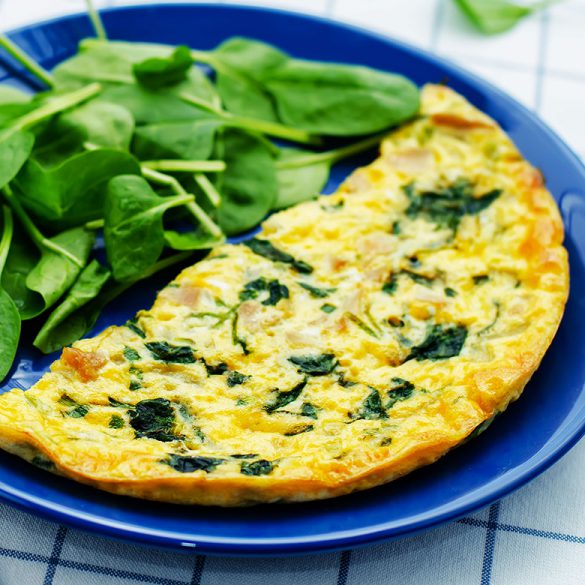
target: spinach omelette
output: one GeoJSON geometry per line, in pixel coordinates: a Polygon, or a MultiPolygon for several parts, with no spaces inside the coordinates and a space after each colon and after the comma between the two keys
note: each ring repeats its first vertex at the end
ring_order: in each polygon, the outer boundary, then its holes
{"type": "Polygon", "coordinates": [[[559,212],[538,171],[527,163],[497,124],[447,87],[424,87],[420,117],[389,134],[375,163],[354,172],[334,196],[322,197],[269,217],[259,235],[243,244],[219,246],[204,260],[188,268],[160,292],[154,306],[131,321],[66,348],[47,374],[28,391],[14,390],[0,397],[0,447],[45,469],[110,492],[175,503],[231,506],[328,498],[388,482],[437,459],[481,429],[519,395],[538,366],[557,329],[568,294],[568,264],[559,212]]]}

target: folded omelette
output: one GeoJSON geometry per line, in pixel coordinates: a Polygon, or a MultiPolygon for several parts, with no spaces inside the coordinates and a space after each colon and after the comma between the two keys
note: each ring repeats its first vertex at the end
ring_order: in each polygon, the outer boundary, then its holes
{"type": "Polygon", "coordinates": [[[231,506],[328,498],[386,483],[435,460],[480,431],[520,393],[538,366],[557,329],[568,294],[568,264],[559,212],[538,171],[528,164],[496,123],[445,86],[426,86],[419,118],[389,134],[375,163],[354,172],[334,196],[322,197],[269,217],[258,236],[241,244],[219,246],[204,260],[185,270],[159,294],[154,306],[126,324],[73,344],[30,391],[14,390],[0,396],[0,447],[45,469],[113,493],[175,503],[231,506]]]}

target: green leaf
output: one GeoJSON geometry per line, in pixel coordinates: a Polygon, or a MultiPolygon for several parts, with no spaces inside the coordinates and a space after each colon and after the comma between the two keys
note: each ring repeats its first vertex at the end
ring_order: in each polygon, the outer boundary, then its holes
{"type": "Polygon", "coordinates": [[[61,348],[59,328],[67,318],[98,295],[109,278],[110,272],[99,264],[98,260],[93,260],[81,273],[63,301],[51,314],[39,332],[33,343],[33,345],[45,353],[50,353],[61,348]]]}
{"type": "Polygon", "coordinates": [[[107,184],[110,179],[118,175],[140,174],[140,168],[136,160],[129,153],[108,149],[101,149],[80,154],[68,159],[58,166],[51,168],[44,167],[34,160],[29,160],[17,177],[14,183],[22,203],[39,221],[57,227],[67,227],[84,223],[102,217],[107,184]]]}
{"type": "Polygon", "coordinates": [[[252,250],[256,254],[274,262],[279,262],[291,265],[292,268],[296,271],[303,274],[309,274],[313,272],[313,267],[301,260],[298,260],[286,252],[274,246],[270,241],[258,238],[252,238],[242,243],[252,250]]]}
{"type": "Polygon", "coordinates": [[[173,122],[143,126],[137,129],[134,144],[134,152],[142,160],[173,159],[177,158],[188,160],[204,160],[209,159],[212,153],[217,129],[224,123],[211,115],[192,108],[196,112],[200,112],[200,119],[180,122],[173,122]]]}
{"type": "Polygon", "coordinates": [[[207,473],[212,472],[219,465],[225,461],[225,459],[199,456],[186,456],[174,454],[169,454],[168,458],[162,461],[177,471],[183,473],[190,473],[201,470],[207,473]]]}
{"type": "Polygon", "coordinates": [[[320,376],[329,374],[338,366],[338,360],[334,354],[312,354],[314,355],[294,356],[288,359],[288,360],[297,367],[299,373],[315,376],[320,376]]]}
{"type": "Polygon", "coordinates": [[[263,76],[286,61],[289,57],[272,46],[250,39],[235,37],[224,42],[212,52],[210,64],[216,69],[217,88],[225,108],[234,114],[252,117],[270,121],[277,122],[278,118],[273,100],[261,81],[263,76]]]}
{"type": "Polygon", "coordinates": [[[370,393],[364,401],[358,413],[350,415],[353,420],[358,420],[362,419],[369,420],[385,419],[388,416],[384,407],[378,390],[370,387],[370,393]]]}
{"type": "Polygon", "coordinates": [[[268,213],[272,208],[277,195],[277,183],[274,162],[270,151],[262,141],[240,130],[226,129],[221,140],[227,169],[218,180],[217,188],[222,197],[218,212],[218,223],[227,236],[234,235],[255,227],[268,213]]]}
{"type": "Polygon", "coordinates": [[[0,133],[0,189],[12,181],[26,162],[32,150],[34,142],[34,136],[28,132],[21,131],[5,134],[0,133]]]}
{"type": "Polygon", "coordinates": [[[130,426],[134,429],[136,438],[147,438],[157,440],[163,442],[169,442],[182,438],[174,434],[175,416],[175,411],[170,401],[163,398],[155,398],[138,402],[133,409],[128,411],[130,422],[130,426]]]}
{"type": "Polygon", "coordinates": [[[521,20],[537,11],[545,8],[553,4],[558,0],[534,2],[533,5],[522,5],[506,0],[454,0],[458,7],[479,30],[486,34],[495,34],[504,32],[516,26],[521,20]]]}
{"type": "MultiPolygon", "coordinates": [[[[26,278],[26,285],[29,290],[38,293],[44,301],[36,308],[41,312],[54,304],[73,284],[87,261],[95,239],[95,234],[83,228],[75,228],[59,234],[49,240],[76,258],[77,262],[52,250],[43,250],[39,261],[26,278]]],[[[29,309],[28,319],[35,316],[29,309]]]]}
{"type": "Polygon", "coordinates": [[[264,306],[276,306],[280,300],[289,299],[289,288],[275,279],[269,281],[263,277],[247,282],[239,296],[240,301],[258,299],[260,295],[265,297],[261,302],[264,306]],[[261,293],[268,293],[265,295],[261,295],[261,293]]]}
{"type": "Polygon", "coordinates": [[[337,290],[336,288],[319,288],[304,282],[297,283],[303,288],[308,291],[313,298],[325,298],[329,296],[329,295],[337,290]]]}
{"type": "Polygon", "coordinates": [[[252,462],[242,461],[240,468],[240,472],[244,475],[251,476],[257,476],[266,475],[270,474],[273,470],[275,465],[274,462],[262,459],[260,459],[252,462]]]}
{"type": "Polygon", "coordinates": [[[167,91],[154,92],[137,85],[121,85],[117,86],[106,87],[103,91],[100,99],[95,101],[105,101],[123,106],[131,113],[137,125],[165,123],[175,121],[183,121],[201,118],[200,111],[186,103],[176,95],[167,91]]]}
{"type": "Polygon", "coordinates": [[[165,245],[165,236],[163,222],[164,211],[193,200],[192,196],[162,197],[157,195],[142,177],[131,175],[122,175],[112,179],[108,186],[104,215],[104,235],[108,260],[112,268],[114,278],[121,282],[135,280],[158,259],[165,245]]]}
{"type": "Polygon", "coordinates": [[[415,359],[418,361],[447,359],[451,357],[458,356],[464,345],[467,335],[467,329],[464,325],[436,324],[431,327],[422,343],[412,349],[406,360],[415,359]]]}
{"type": "MultiPolygon", "coordinates": [[[[318,163],[297,167],[277,168],[278,194],[272,210],[280,210],[302,202],[314,199],[319,195],[327,183],[330,174],[331,162],[318,162],[318,163]]],[[[279,161],[299,159],[307,155],[307,151],[289,148],[282,148],[279,161]]]]}
{"type": "Polygon", "coordinates": [[[44,308],[44,302],[42,296],[36,292],[29,289],[26,285],[26,281],[29,274],[38,263],[40,258],[40,254],[37,248],[25,235],[21,229],[17,229],[14,234],[2,276],[1,284],[14,301],[23,320],[29,319],[41,313],[44,308]]]}
{"type": "Polygon", "coordinates": [[[134,120],[129,110],[118,104],[100,100],[94,100],[60,116],[59,123],[63,132],[67,129],[76,129],[84,135],[84,139],[99,147],[125,150],[129,150],[134,130],[134,120]]]}
{"type": "MultiPolygon", "coordinates": [[[[140,89],[136,83],[133,71],[134,66],[150,59],[168,59],[169,46],[115,41],[105,42],[93,39],[86,39],[81,43],[77,54],[57,66],[53,73],[57,88],[73,89],[87,84],[89,80],[99,82],[105,86],[128,86],[140,89]]],[[[167,90],[152,92],[144,88],[145,92],[155,95],[178,95],[183,92],[196,96],[207,102],[213,102],[216,94],[212,84],[199,68],[189,67],[186,78],[167,90]]],[[[126,106],[124,103],[105,97],[110,101],[126,106]]],[[[106,90],[104,96],[109,95],[106,90]]]]}
{"type": "Polygon", "coordinates": [[[12,367],[18,346],[20,336],[21,322],[20,314],[13,300],[5,290],[0,288],[0,380],[3,380],[12,367]]]}
{"type": "Polygon", "coordinates": [[[276,101],[279,118],[286,124],[313,133],[340,136],[349,136],[373,133],[392,127],[413,117],[419,109],[419,89],[406,77],[361,66],[290,60],[262,79],[276,101]]]}
{"type": "Polygon", "coordinates": [[[178,346],[172,345],[165,341],[158,342],[149,342],[145,343],[145,347],[149,350],[155,359],[168,363],[191,364],[196,363],[196,359],[193,352],[193,348],[189,346],[178,346]]]}
{"type": "MultiPolygon", "coordinates": [[[[0,381],[4,378],[11,369],[16,353],[20,336],[21,322],[21,318],[18,309],[9,294],[2,288],[0,288],[0,381]]],[[[3,206],[3,227],[2,236],[0,240],[0,273],[3,272],[14,232],[14,227],[12,213],[8,206],[3,206]]]]}
{"type": "Polygon", "coordinates": [[[279,409],[295,401],[300,395],[307,384],[307,380],[306,378],[290,390],[286,391],[281,391],[278,389],[274,389],[275,395],[264,407],[265,411],[270,414],[279,409]]]}
{"type": "Polygon", "coordinates": [[[411,201],[406,211],[406,215],[412,218],[421,217],[430,222],[436,223],[440,227],[456,231],[464,215],[476,215],[489,207],[502,193],[502,189],[495,189],[477,198],[474,194],[474,186],[466,179],[462,178],[445,187],[432,191],[417,192],[413,183],[402,188],[411,201]]]}
{"type": "Polygon", "coordinates": [[[137,81],[144,86],[150,89],[158,89],[167,87],[171,87],[185,80],[189,71],[192,67],[193,63],[189,48],[185,46],[178,46],[169,57],[151,57],[133,65],[132,70],[137,81]]]}
{"type": "Polygon", "coordinates": [[[171,248],[178,251],[199,250],[209,249],[224,242],[226,238],[220,237],[216,237],[201,229],[185,232],[179,232],[172,230],[165,230],[164,235],[166,244],[171,248]]]}
{"type": "Polygon", "coordinates": [[[31,101],[32,95],[24,92],[14,87],[7,85],[0,85],[0,105],[7,104],[23,104],[31,101]]]}

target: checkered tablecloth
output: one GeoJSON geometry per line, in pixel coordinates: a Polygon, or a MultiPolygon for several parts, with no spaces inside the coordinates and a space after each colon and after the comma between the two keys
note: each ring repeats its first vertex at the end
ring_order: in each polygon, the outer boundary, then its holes
{"type": "MultiPolygon", "coordinates": [[[[585,441],[581,442],[560,462],[528,486],[486,510],[414,538],[343,553],[286,559],[246,560],[182,555],[119,544],[44,521],[0,504],[0,585],[128,585],[142,583],[166,585],[226,585],[237,582],[243,585],[426,585],[585,585],[585,441]]],[[[585,0],[568,0],[526,21],[511,32],[491,39],[478,35],[454,8],[451,0],[268,0],[256,3],[315,13],[359,24],[405,40],[448,57],[496,84],[539,113],[581,156],[585,156],[585,0]]],[[[7,29],[61,13],[76,12],[83,8],[83,0],[0,0],[0,29],[7,29]]],[[[123,4],[118,0],[96,2],[102,7],[123,4]]]]}

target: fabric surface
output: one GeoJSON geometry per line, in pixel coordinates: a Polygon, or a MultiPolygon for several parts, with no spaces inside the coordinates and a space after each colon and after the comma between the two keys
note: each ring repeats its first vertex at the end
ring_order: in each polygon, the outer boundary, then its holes
{"type": "MultiPolygon", "coordinates": [[[[379,585],[418,585],[425,583],[456,585],[585,585],[585,441],[581,442],[561,461],[529,485],[490,508],[417,537],[349,552],[284,559],[233,559],[169,553],[114,542],[53,524],[0,504],[0,585],[129,585],[143,583],[166,585],[221,585],[237,582],[242,585],[379,585]]],[[[493,38],[479,36],[455,9],[452,0],[268,0],[246,4],[263,4],[318,14],[351,22],[403,39],[454,60],[497,85],[540,114],[581,156],[585,158],[585,63],[585,0],[568,0],[543,13],[529,19],[509,33],[493,38]]],[[[0,0],[0,29],[5,30],[54,15],[82,10],[83,0],[0,0]]],[[[97,1],[101,7],[122,4],[120,0],[97,1]]]]}

